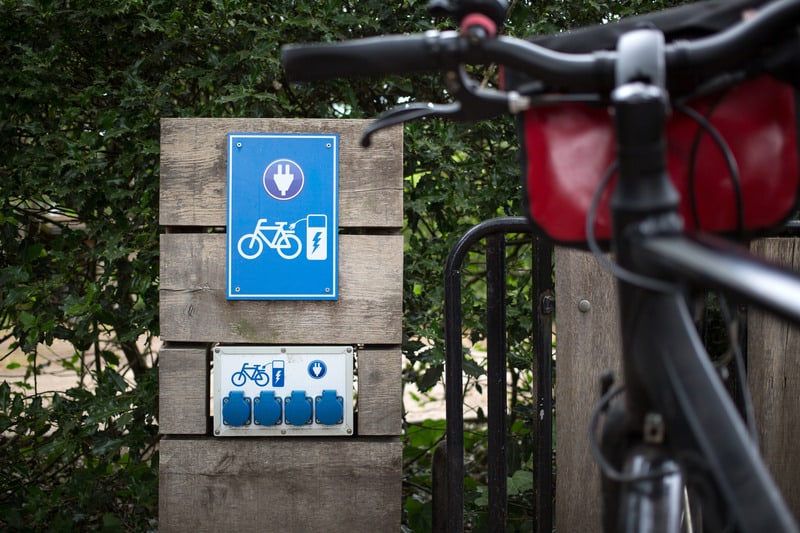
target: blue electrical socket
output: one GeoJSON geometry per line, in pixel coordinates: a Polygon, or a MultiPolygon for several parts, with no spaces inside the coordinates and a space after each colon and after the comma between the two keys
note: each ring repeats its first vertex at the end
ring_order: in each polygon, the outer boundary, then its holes
{"type": "Polygon", "coordinates": [[[255,424],[267,426],[279,425],[281,423],[282,407],[282,401],[280,397],[275,398],[275,391],[269,390],[260,392],[259,396],[254,399],[254,404],[253,411],[255,424]]]}
{"type": "Polygon", "coordinates": [[[291,396],[284,399],[284,405],[286,424],[299,426],[311,424],[312,420],[312,399],[306,396],[305,390],[296,390],[291,392],[291,396]]]}
{"type": "Polygon", "coordinates": [[[323,390],[322,395],[315,398],[316,403],[315,410],[317,423],[325,425],[334,425],[343,423],[344,400],[341,396],[337,396],[337,390],[323,390]]]}
{"type": "Polygon", "coordinates": [[[224,424],[237,427],[250,424],[251,399],[244,397],[244,391],[230,391],[229,396],[223,399],[222,415],[224,424]]]}

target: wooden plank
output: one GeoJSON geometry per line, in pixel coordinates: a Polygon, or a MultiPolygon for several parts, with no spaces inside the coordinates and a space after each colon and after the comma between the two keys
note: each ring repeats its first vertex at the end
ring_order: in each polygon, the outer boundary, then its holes
{"type": "Polygon", "coordinates": [[[339,222],[341,227],[401,228],[403,219],[402,207],[403,185],[403,140],[401,126],[385,130],[376,134],[369,149],[362,148],[359,143],[360,135],[370,120],[306,119],[260,119],[166,118],[161,120],[160,203],[160,224],[164,226],[193,226],[222,227],[227,224],[226,209],[227,168],[226,135],[230,132],[330,133],[340,134],[339,181],[339,222]]]}
{"type": "Polygon", "coordinates": [[[175,532],[258,531],[287,533],[316,531],[349,533],[355,531],[399,531],[401,518],[402,445],[398,438],[382,439],[176,439],[164,438],[160,444],[159,498],[159,531],[167,533],[175,532]]]}
{"type": "Polygon", "coordinates": [[[165,234],[161,239],[160,309],[161,337],[167,341],[288,344],[401,344],[403,236],[399,235],[341,235],[339,265],[340,300],[333,301],[227,301],[225,297],[225,234],[165,234]]]}
{"type": "MultiPolygon", "coordinates": [[[[800,407],[800,329],[784,320],[773,317],[751,306],[748,312],[747,338],[748,377],[752,393],[760,444],[765,460],[788,504],[796,516],[800,516],[800,486],[797,482],[800,477],[800,458],[796,452],[797,442],[800,431],[800,419],[797,415],[800,407]]],[[[773,262],[800,272],[800,251],[797,239],[785,238],[773,238],[755,241],[752,245],[753,252],[773,262]]]]}
{"type": "Polygon", "coordinates": [[[358,420],[357,431],[360,436],[391,435],[400,435],[402,431],[401,425],[403,408],[401,379],[402,361],[402,353],[399,346],[386,349],[367,348],[358,350],[358,420]]]}
{"type": "Polygon", "coordinates": [[[209,406],[210,402],[208,354],[205,346],[176,348],[164,347],[159,352],[159,431],[163,434],[183,434],[206,435],[208,431],[209,406]]]}
{"type": "Polygon", "coordinates": [[[556,396],[557,400],[556,443],[557,478],[556,483],[556,520],[559,532],[600,531],[602,515],[599,471],[590,454],[588,436],[590,415],[599,399],[600,376],[605,369],[614,369],[619,376],[619,358],[620,348],[617,300],[614,281],[590,253],[557,247],[555,251],[555,272],[557,363],[556,396]]]}

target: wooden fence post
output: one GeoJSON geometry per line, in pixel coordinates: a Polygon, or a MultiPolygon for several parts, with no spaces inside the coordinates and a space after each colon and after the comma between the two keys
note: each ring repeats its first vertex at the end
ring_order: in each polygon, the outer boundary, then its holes
{"type": "Polygon", "coordinates": [[[242,530],[289,532],[324,531],[398,531],[401,518],[401,349],[403,239],[402,234],[402,129],[396,128],[377,133],[369,150],[362,149],[357,142],[367,121],[353,120],[205,119],[162,119],[160,221],[165,230],[161,240],[160,305],[161,336],[165,343],[160,353],[160,465],[159,528],[160,532],[242,530]],[[335,301],[227,301],[225,296],[226,204],[226,136],[228,132],[335,133],[339,134],[339,299],[335,301]],[[315,344],[357,345],[357,412],[355,437],[276,437],[214,438],[210,433],[211,348],[215,343],[268,345],[315,344]]]}
{"type": "MultiPolygon", "coordinates": [[[[598,400],[600,374],[606,367],[618,371],[619,335],[617,319],[617,302],[613,278],[586,252],[556,247],[555,255],[557,361],[556,396],[556,442],[557,482],[556,489],[556,528],[562,532],[597,532],[601,530],[600,481],[598,468],[590,456],[588,445],[588,425],[590,413],[598,400]]],[[[794,452],[800,432],[800,420],[797,416],[800,398],[800,329],[751,307],[748,311],[747,332],[748,376],[753,397],[762,453],[791,510],[800,517],[800,456],[794,452]]],[[[755,241],[752,246],[754,252],[772,261],[800,271],[800,251],[796,239],[774,238],[755,241]]]]}
{"type": "Polygon", "coordinates": [[[617,297],[613,280],[590,253],[556,246],[555,253],[556,340],[556,527],[559,532],[601,532],[600,478],[599,471],[590,454],[588,433],[590,414],[600,398],[600,379],[604,369],[614,370],[619,379],[619,334],[617,297]]]}
{"type": "MultiPolygon", "coordinates": [[[[754,404],[755,414],[761,451],[787,503],[796,517],[800,517],[800,456],[795,452],[800,436],[800,333],[800,328],[780,319],[770,316],[752,306],[748,311],[747,335],[748,377],[754,404]]],[[[797,238],[770,238],[754,241],[751,247],[753,252],[777,264],[800,271],[800,251],[797,238]]]]}

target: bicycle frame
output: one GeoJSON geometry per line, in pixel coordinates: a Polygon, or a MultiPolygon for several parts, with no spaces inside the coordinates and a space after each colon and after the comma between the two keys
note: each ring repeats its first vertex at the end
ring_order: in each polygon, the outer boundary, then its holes
{"type": "Polygon", "coordinates": [[[606,469],[604,483],[607,491],[605,525],[607,531],[649,531],[659,515],[679,524],[680,495],[670,488],[691,481],[693,471],[711,480],[718,500],[704,499],[714,517],[715,505],[729,513],[742,531],[798,531],[794,520],[770,476],[736,408],[705,351],[687,306],[688,290],[694,286],[723,288],[787,317],[800,321],[800,282],[796,277],[760,262],[745,252],[711,239],[695,240],[685,236],[677,213],[678,199],[666,171],[664,129],[668,101],[657,71],[664,37],[647,29],[621,41],[618,87],[612,96],[618,140],[619,175],[611,203],[614,223],[614,249],[620,270],[619,291],[625,400],[611,410],[603,431],[603,450],[613,470],[606,469]],[[642,83],[634,78],[646,78],[656,83],[642,83]],[[621,472],[627,463],[633,469],[621,472]]]}

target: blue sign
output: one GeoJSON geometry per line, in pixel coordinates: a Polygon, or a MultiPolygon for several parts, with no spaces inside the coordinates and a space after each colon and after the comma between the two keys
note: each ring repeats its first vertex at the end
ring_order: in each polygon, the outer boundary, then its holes
{"type": "Polygon", "coordinates": [[[338,242],[338,134],[277,134],[229,133],[228,141],[227,299],[234,300],[338,300],[338,242]]]}

